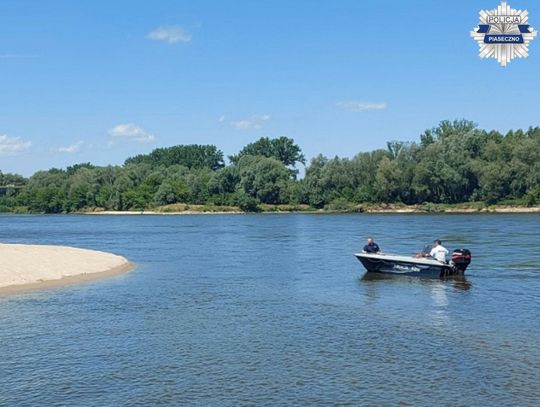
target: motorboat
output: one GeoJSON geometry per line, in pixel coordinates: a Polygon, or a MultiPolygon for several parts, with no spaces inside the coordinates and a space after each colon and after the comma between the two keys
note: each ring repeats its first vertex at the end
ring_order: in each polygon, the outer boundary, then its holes
{"type": "Polygon", "coordinates": [[[471,260],[471,252],[467,249],[457,249],[453,251],[450,262],[442,262],[430,256],[428,251],[429,247],[426,246],[422,252],[414,256],[397,255],[378,252],[379,253],[370,253],[362,252],[354,254],[360,262],[361,262],[368,272],[397,274],[414,276],[439,278],[463,275],[471,260]]]}

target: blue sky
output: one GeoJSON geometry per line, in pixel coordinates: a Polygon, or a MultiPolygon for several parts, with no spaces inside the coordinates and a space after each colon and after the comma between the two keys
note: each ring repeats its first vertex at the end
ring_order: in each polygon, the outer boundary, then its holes
{"type": "MultiPolygon", "coordinates": [[[[421,132],[445,119],[464,118],[477,122],[483,128],[503,131],[540,125],[540,37],[531,42],[528,59],[515,59],[504,69],[493,59],[479,59],[477,45],[468,33],[478,24],[478,11],[497,7],[498,1],[305,1],[182,1],[59,1],[1,0],[0,5],[0,171],[29,175],[38,170],[90,161],[96,164],[121,164],[128,156],[175,144],[215,144],[228,156],[261,136],[294,138],[309,158],[317,154],[347,156],[385,146],[390,139],[417,141],[421,132]]],[[[508,1],[513,8],[529,10],[529,24],[540,30],[540,2],[529,0],[508,1]]]]}

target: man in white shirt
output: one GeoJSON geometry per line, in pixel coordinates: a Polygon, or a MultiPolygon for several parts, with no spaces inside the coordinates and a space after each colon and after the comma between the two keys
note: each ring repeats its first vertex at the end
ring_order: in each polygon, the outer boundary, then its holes
{"type": "Polygon", "coordinates": [[[435,246],[431,249],[430,256],[441,262],[446,263],[446,256],[447,256],[449,252],[448,251],[444,246],[443,248],[441,241],[438,239],[434,241],[435,246]]]}

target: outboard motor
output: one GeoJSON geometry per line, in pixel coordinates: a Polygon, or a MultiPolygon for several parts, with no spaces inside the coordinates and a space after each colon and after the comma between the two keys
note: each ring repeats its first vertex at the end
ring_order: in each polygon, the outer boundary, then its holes
{"type": "Polygon", "coordinates": [[[452,257],[451,261],[456,270],[460,273],[464,273],[471,261],[471,252],[467,249],[455,249],[453,253],[452,252],[452,257]]]}

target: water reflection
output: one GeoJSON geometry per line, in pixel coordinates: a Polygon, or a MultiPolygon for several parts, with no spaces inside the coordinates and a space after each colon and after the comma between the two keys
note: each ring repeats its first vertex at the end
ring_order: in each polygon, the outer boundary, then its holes
{"type": "Polygon", "coordinates": [[[360,281],[366,282],[379,281],[387,280],[391,280],[395,278],[404,277],[402,276],[394,275],[381,273],[371,272],[366,272],[360,279],[360,281]]]}
{"type": "Polygon", "coordinates": [[[448,306],[448,299],[445,289],[446,291],[446,287],[443,282],[438,282],[432,286],[431,289],[431,297],[433,301],[433,305],[436,307],[440,308],[444,308],[448,306]]]}
{"type": "Polygon", "coordinates": [[[394,274],[387,273],[367,272],[359,279],[359,283],[374,283],[378,282],[407,283],[417,282],[423,284],[430,284],[442,282],[448,283],[457,290],[462,291],[470,290],[472,286],[465,276],[452,276],[441,278],[418,277],[394,274]]]}
{"type": "Polygon", "coordinates": [[[447,286],[443,281],[438,281],[432,285],[430,290],[432,302],[431,313],[432,320],[433,326],[442,327],[447,327],[450,323],[450,318],[448,314],[448,308],[449,302],[448,297],[446,292],[447,286]]]}
{"type": "Polygon", "coordinates": [[[444,281],[448,281],[451,283],[452,287],[459,291],[467,291],[471,289],[472,285],[467,279],[465,276],[454,276],[452,277],[447,277],[442,280],[444,281]]]}

